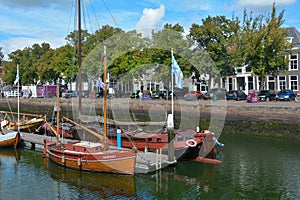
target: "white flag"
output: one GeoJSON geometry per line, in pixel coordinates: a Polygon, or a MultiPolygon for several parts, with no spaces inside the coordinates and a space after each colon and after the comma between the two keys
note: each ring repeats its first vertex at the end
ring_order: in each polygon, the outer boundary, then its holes
{"type": "Polygon", "coordinates": [[[14,82],[14,86],[15,84],[16,86],[19,81],[19,71],[17,71],[16,78],[14,82]]]}

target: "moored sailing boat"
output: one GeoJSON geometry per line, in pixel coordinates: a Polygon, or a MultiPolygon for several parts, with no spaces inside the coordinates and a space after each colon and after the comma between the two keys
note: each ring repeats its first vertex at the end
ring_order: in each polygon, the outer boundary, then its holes
{"type": "MultiPolygon", "coordinates": [[[[14,131],[9,130],[4,132],[2,130],[4,124],[6,124],[6,122],[5,121],[1,121],[0,130],[0,147],[12,147],[16,148],[19,143],[20,140],[19,125],[18,128],[16,131],[14,131]]],[[[18,82],[18,89],[19,87],[19,68],[17,64],[17,73],[15,83],[18,82]]],[[[19,95],[18,97],[18,122],[19,120],[19,95]]]]}
{"type": "MultiPolygon", "coordinates": [[[[214,136],[213,132],[207,130],[203,130],[202,132],[190,130],[178,130],[170,134],[170,128],[173,132],[174,128],[173,120],[174,114],[174,108],[173,95],[171,97],[172,102],[171,104],[172,108],[171,109],[172,113],[168,115],[168,120],[171,119],[171,121],[166,128],[164,128],[159,131],[152,132],[143,130],[135,123],[138,127],[137,131],[123,131],[119,136],[121,140],[120,146],[128,148],[135,148],[142,151],[144,150],[154,152],[161,148],[164,154],[169,154],[170,151],[174,151],[174,156],[178,161],[183,160],[193,160],[201,162],[205,162],[217,164],[222,162],[216,159],[216,152],[215,145],[219,143],[214,136]],[[170,140],[171,136],[173,138],[170,140]],[[172,145],[170,148],[170,143],[172,145]]],[[[173,55],[173,49],[171,50],[172,56],[172,75],[171,79],[172,81],[171,85],[173,94],[173,75],[175,75],[175,82],[179,89],[183,87],[182,77],[182,72],[177,63],[173,55]]],[[[112,143],[116,145],[118,136],[114,133],[117,131],[110,133],[109,138],[112,143]]],[[[127,122],[121,122],[115,121],[115,125],[116,127],[128,124],[127,122]]]]}
{"type": "MultiPolygon", "coordinates": [[[[204,159],[200,160],[210,162],[210,160],[205,159],[211,159],[211,162],[218,164],[222,162],[216,159],[216,154],[214,134],[209,131],[202,131],[202,133],[198,133],[192,130],[186,130],[184,131],[179,131],[175,133],[174,144],[174,155],[177,161],[182,161],[195,160],[200,161],[199,156],[200,150],[203,146],[205,152],[204,159]]],[[[168,146],[169,142],[168,139],[168,135],[165,131],[155,132],[151,132],[140,131],[134,132],[121,133],[120,139],[122,147],[129,148],[135,148],[141,151],[145,151],[154,152],[161,148],[164,154],[168,154],[168,146]]],[[[109,140],[115,145],[117,145],[117,135],[112,132],[109,136],[109,140]]]]}
{"type": "Polygon", "coordinates": [[[0,113],[2,122],[1,123],[1,127],[2,129],[11,130],[15,129],[17,126],[19,130],[21,132],[26,132],[30,133],[38,131],[41,128],[45,121],[45,117],[40,115],[32,114],[19,113],[13,112],[1,111],[0,113]],[[13,115],[16,115],[21,116],[21,119],[17,120],[13,119],[13,115]]]}
{"type": "MultiPolygon", "coordinates": [[[[117,147],[108,145],[106,138],[106,85],[104,88],[104,125],[103,136],[98,134],[87,128],[76,123],[64,117],[64,119],[70,121],[75,124],[79,126],[85,130],[99,138],[99,143],[87,142],[83,141],[70,144],[62,144],[59,139],[59,135],[53,128],[53,130],[56,135],[57,141],[55,142],[49,142],[45,141],[44,146],[44,154],[51,160],[56,163],[60,165],[78,170],[82,170],[94,172],[104,172],[122,174],[133,175],[135,170],[136,155],[135,151],[129,149],[117,148],[117,147]]],[[[104,81],[106,81],[106,46],[104,46],[104,81]]],[[[58,110],[57,123],[59,128],[59,108],[58,110]]],[[[59,107],[59,99],[58,101],[58,109],[59,107]]]]}
{"type": "Polygon", "coordinates": [[[3,147],[7,148],[8,147],[16,147],[18,144],[20,140],[20,135],[18,131],[10,131],[4,134],[1,131],[0,138],[0,145],[1,149],[3,147]]]}

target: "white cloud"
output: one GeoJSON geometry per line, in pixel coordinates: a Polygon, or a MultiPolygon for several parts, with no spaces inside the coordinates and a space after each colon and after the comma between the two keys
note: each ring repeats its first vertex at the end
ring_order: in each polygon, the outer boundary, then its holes
{"type": "Polygon", "coordinates": [[[138,31],[142,32],[144,36],[149,36],[152,29],[156,27],[161,27],[162,25],[162,20],[165,15],[165,7],[164,5],[160,5],[160,7],[156,9],[149,8],[145,8],[143,11],[143,13],[140,19],[137,23],[136,26],[138,30],[138,31]]]}
{"type": "Polygon", "coordinates": [[[6,40],[0,41],[0,47],[2,47],[2,52],[4,55],[4,60],[8,60],[8,54],[9,54],[18,49],[22,50],[27,47],[32,47],[33,44],[37,44],[48,43],[51,45],[51,48],[57,48],[65,44],[64,39],[65,38],[55,38],[50,36],[49,33],[41,33],[42,36],[48,35],[48,37],[34,38],[29,38],[23,37],[13,38],[6,40]]]}

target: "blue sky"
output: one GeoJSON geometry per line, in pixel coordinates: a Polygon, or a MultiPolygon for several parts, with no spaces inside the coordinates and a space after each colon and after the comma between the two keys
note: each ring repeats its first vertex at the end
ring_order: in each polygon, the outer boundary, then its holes
{"type": "MultiPolygon", "coordinates": [[[[178,23],[184,27],[187,32],[192,24],[195,23],[200,24],[202,19],[206,18],[209,14],[211,16],[224,15],[230,19],[233,15],[242,19],[243,10],[246,9],[255,13],[270,13],[274,0],[168,0],[170,1],[157,0],[81,0],[84,2],[85,16],[81,26],[91,32],[93,32],[105,24],[120,28],[126,31],[134,29],[141,30],[148,28],[160,28],[166,23],[174,24],[178,23]]],[[[76,27],[74,24],[76,0],[0,0],[0,45],[5,56],[15,50],[30,47],[36,43],[40,44],[44,42],[49,43],[53,49],[65,44],[65,38],[69,32],[73,31],[76,27]]],[[[297,0],[276,0],[276,5],[278,13],[285,9],[284,19],[285,21],[284,26],[294,26],[300,31],[300,18],[299,14],[300,2],[297,0]]]]}

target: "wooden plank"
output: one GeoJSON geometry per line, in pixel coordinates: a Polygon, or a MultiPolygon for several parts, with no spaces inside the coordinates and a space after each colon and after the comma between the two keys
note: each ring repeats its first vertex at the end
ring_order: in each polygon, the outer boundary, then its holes
{"type": "MultiPolygon", "coordinates": [[[[21,139],[22,139],[26,142],[34,143],[35,144],[39,144],[43,145],[44,143],[45,138],[48,141],[56,141],[56,137],[52,136],[50,136],[35,134],[22,132],[21,135],[21,139]]],[[[78,142],[78,140],[65,139],[64,137],[63,142],[61,138],[61,142],[65,143],[78,142]]]]}

